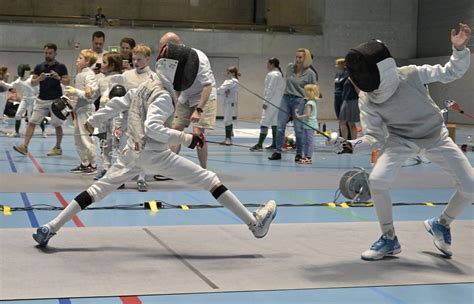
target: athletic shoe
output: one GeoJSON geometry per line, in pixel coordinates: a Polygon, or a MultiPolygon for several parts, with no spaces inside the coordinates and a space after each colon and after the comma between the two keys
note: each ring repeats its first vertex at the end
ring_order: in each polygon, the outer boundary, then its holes
{"type": "Polygon", "coordinates": [[[370,261],[383,259],[386,256],[395,255],[401,252],[401,247],[398,240],[396,236],[393,240],[389,239],[385,234],[380,237],[380,239],[373,244],[369,249],[361,254],[361,259],[370,261]]]}
{"type": "Polygon", "coordinates": [[[173,179],[162,175],[154,175],[153,178],[157,181],[164,181],[171,180],[173,179]]]}
{"type": "Polygon", "coordinates": [[[302,159],[302,155],[298,154],[297,153],[294,159],[295,162],[298,162],[302,159]]]}
{"type": "Polygon", "coordinates": [[[266,150],[276,150],[276,146],[272,144],[272,145],[265,147],[266,150]]]}
{"type": "Polygon", "coordinates": [[[438,222],[437,218],[433,218],[424,221],[424,225],[426,229],[433,237],[433,242],[437,249],[441,251],[445,256],[450,257],[452,256],[452,252],[450,248],[451,242],[451,237],[450,228],[443,225],[438,222]]]}
{"type": "Polygon", "coordinates": [[[145,180],[138,180],[137,183],[137,190],[140,192],[147,192],[148,190],[148,186],[145,180]]]}
{"type": "Polygon", "coordinates": [[[20,134],[17,132],[11,132],[13,133],[9,133],[7,136],[12,138],[16,138],[20,137],[20,134]]]}
{"type": "Polygon", "coordinates": [[[32,235],[33,239],[38,243],[40,247],[46,247],[48,243],[48,242],[55,234],[54,232],[53,234],[47,226],[42,226],[37,229],[37,232],[32,235]]]}
{"type": "Polygon", "coordinates": [[[269,157],[267,158],[270,160],[281,160],[281,153],[275,152],[269,157]]]}
{"type": "Polygon", "coordinates": [[[98,180],[102,178],[106,173],[107,171],[104,169],[100,171],[97,171],[97,173],[95,177],[94,176],[94,180],[98,180]]]}
{"type": "Polygon", "coordinates": [[[277,206],[274,200],[270,200],[264,207],[260,208],[255,212],[253,213],[256,219],[257,223],[254,225],[249,225],[249,228],[253,233],[256,238],[262,238],[268,233],[269,227],[271,223],[275,217],[277,213],[277,206]]]}
{"type": "Polygon", "coordinates": [[[41,136],[44,138],[47,138],[48,136],[46,132],[44,131],[43,131],[41,136]]]}
{"type": "Polygon", "coordinates": [[[87,166],[85,166],[81,163],[80,165],[70,170],[71,173],[84,173],[87,168],[87,166]]]}
{"type": "Polygon", "coordinates": [[[232,145],[232,140],[228,138],[227,137],[224,141],[220,142],[221,145],[225,145],[229,146],[232,145]]]}
{"type": "Polygon", "coordinates": [[[55,146],[49,150],[47,154],[47,156],[58,156],[62,155],[62,149],[55,146]]]}
{"type": "Polygon", "coordinates": [[[88,165],[82,173],[84,175],[91,175],[96,174],[97,170],[96,166],[88,165]]]}
{"type": "Polygon", "coordinates": [[[28,151],[28,147],[26,145],[22,144],[15,146],[13,146],[13,148],[14,150],[23,155],[27,155],[28,151]]]}
{"type": "Polygon", "coordinates": [[[263,149],[262,145],[257,144],[248,149],[251,151],[254,152],[259,151],[263,151],[263,149]]]}

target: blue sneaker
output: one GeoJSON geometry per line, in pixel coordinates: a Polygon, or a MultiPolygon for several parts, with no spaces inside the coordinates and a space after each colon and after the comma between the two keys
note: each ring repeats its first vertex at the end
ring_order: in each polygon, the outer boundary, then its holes
{"type": "Polygon", "coordinates": [[[256,238],[262,238],[268,233],[269,227],[271,223],[275,217],[277,213],[277,206],[274,200],[269,200],[267,204],[253,213],[256,219],[257,223],[254,225],[250,225],[249,228],[253,233],[256,238]]]}
{"type": "Polygon", "coordinates": [[[48,243],[48,242],[55,234],[54,232],[53,234],[47,226],[42,226],[37,229],[37,232],[32,235],[33,239],[38,243],[40,247],[46,247],[48,243]]]}
{"type": "Polygon", "coordinates": [[[450,248],[451,242],[451,237],[450,228],[443,225],[438,222],[437,218],[433,218],[424,221],[424,225],[426,229],[433,237],[433,242],[437,249],[441,251],[445,256],[450,257],[452,256],[452,252],[450,248]]]}
{"type": "Polygon", "coordinates": [[[387,256],[395,255],[401,252],[401,247],[398,240],[397,236],[392,240],[390,239],[384,234],[372,245],[370,249],[361,254],[361,259],[370,261],[383,259],[386,255],[387,256]]]}

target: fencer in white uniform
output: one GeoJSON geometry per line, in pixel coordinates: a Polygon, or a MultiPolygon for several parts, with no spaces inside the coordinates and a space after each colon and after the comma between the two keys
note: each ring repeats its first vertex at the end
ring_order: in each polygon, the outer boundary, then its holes
{"type": "MultiPolygon", "coordinates": [[[[122,65],[122,61],[121,56],[117,53],[107,53],[102,57],[101,72],[106,76],[102,78],[98,78],[100,94],[100,108],[103,108],[109,100],[109,94],[111,89],[116,85],[124,86],[125,82],[122,73],[121,75],[122,65]]],[[[117,141],[114,140],[114,127],[115,119],[110,119],[109,121],[105,121],[99,128],[99,132],[105,134],[105,139],[100,139],[102,168],[97,170],[97,174],[95,179],[100,179],[107,171],[110,167],[113,161],[113,157],[116,153],[118,149],[118,145],[114,145],[117,141]]]]}
{"type": "Polygon", "coordinates": [[[4,113],[6,105],[8,91],[12,88],[12,84],[8,83],[9,75],[8,70],[6,66],[0,66],[0,117],[0,121],[3,121],[4,117],[4,113]]]}
{"type": "MultiPolygon", "coordinates": [[[[34,103],[39,93],[39,86],[32,86],[31,82],[32,76],[30,73],[31,69],[29,65],[25,64],[20,64],[18,67],[18,78],[11,84],[17,91],[21,97],[20,104],[15,115],[15,131],[8,136],[15,137],[20,137],[19,130],[21,125],[21,121],[26,112],[28,121],[31,119],[34,103]]],[[[44,125],[42,122],[42,129],[44,134],[44,125]]]]}
{"type": "MultiPolygon", "coordinates": [[[[146,45],[142,44],[137,44],[132,50],[132,58],[134,69],[125,71],[122,75],[125,82],[125,88],[127,91],[138,88],[139,85],[147,80],[152,75],[156,73],[152,71],[149,66],[151,53],[151,49],[146,45]]],[[[120,119],[115,121],[115,130],[114,132],[115,136],[119,138],[120,146],[120,150],[125,146],[127,138],[127,128],[128,112],[124,112],[120,114],[120,119]]],[[[148,185],[145,179],[145,173],[141,172],[137,179],[137,191],[144,192],[148,191],[148,185]]]]}
{"type": "Polygon", "coordinates": [[[96,75],[92,68],[95,63],[98,55],[90,49],[82,49],[76,62],[77,74],[75,78],[74,86],[69,86],[65,87],[65,94],[73,99],[73,112],[75,113],[74,128],[75,132],[74,137],[76,150],[80,158],[81,163],[76,167],[70,171],[74,173],[93,174],[96,172],[96,147],[95,140],[92,136],[87,136],[87,131],[84,127],[84,124],[87,120],[95,111],[94,101],[99,95],[99,87],[96,75]]]}
{"type": "Polygon", "coordinates": [[[448,173],[454,178],[456,191],[439,217],[426,220],[424,224],[428,232],[432,235],[435,247],[447,256],[452,256],[450,224],[465,208],[473,202],[473,187],[474,183],[473,170],[467,158],[448,135],[441,111],[429,95],[426,85],[435,82],[449,83],[463,76],[470,64],[470,51],[466,46],[470,38],[470,29],[466,24],[460,24],[460,30],[458,34],[452,29],[451,38],[453,51],[448,63],[443,66],[439,65],[407,66],[397,68],[394,60],[383,43],[375,40],[361,45],[350,51],[346,57],[346,63],[351,81],[360,89],[359,100],[361,122],[365,135],[359,139],[347,141],[341,140],[337,145],[338,151],[344,153],[355,153],[379,147],[382,152],[369,177],[370,189],[382,233],[382,237],[360,256],[365,260],[376,260],[402,252],[396,235],[393,221],[392,204],[389,193],[392,184],[400,168],[408,157],[421,153],[448,173]]]}
{"type": "Polygon", "coordinates": [[[78,195],[57,217],[45,225],[39,227],[33,237],[40,246],[46,246],[50,238],[55,235],[62,226],[80,211],[93,203],[98,202],[113,191],[120,185],[130,180],[144,170],[163,172],[174,179],[181,180],[189,185],[199,186],[211,192],[216,200],[231,211],[245,223],[257,238],[264,237],[267,233],[270,225],[277,212],[275,201],[271,200],[263,207],[252,213],[245,208],[234,194],[223,185],[215,173],[202,168],[191,161],[172,152],[168,147],[169,143],[182,144],[190,148],[201,147],[204,143],[202,137],[195,134],[188,134],[181,131],[170,129],[164,125],[168,118],[173,115],[177,98],[174,90],[179,91],[183,90],[190,86],[196,76],[199,59],[194,50],[183,46],[170,46],[164,53],[163,58],[158,60],[156,69],[158,76],[153,75],[137,89],[130,90],[125,96],[111,99],[107,105],[88,120],[87,126],[91,132],[95,126],[121,112],[129,110],[128,130],[129,134],[127,146],[119,155],[117,160],[103,178],[78,195]]]}
{"type": "Polygon", "coordinates": [[[240,74],[235,66],[232,66],[227,69],[227,78],[217,90],[217,94],[222,97],[224,109],[225,140],[221,143],[227,145],[232,145],[233,127],[233,116],[236,115],[236,110],[238,98],[239,84],[238,78],[240,74]]]}
{"type": "Polygon", "coordinates": [[[267,136],[269,127],[272,127],[272,144],[266,149],[275,149],[276,145],[277,123],[278,113],[281,102],[286,86],[286,81],[283,76],[283,74],[279,65],[280,63],[278,59],[273,57],[268,60],[267,67],[268,72],[265,78],[264,85],[264,101],[262,107],[262,114],[260,124],[260,133],[258,143],[250,148],[251,151],[263,151],[263,143],[267,136]]]}

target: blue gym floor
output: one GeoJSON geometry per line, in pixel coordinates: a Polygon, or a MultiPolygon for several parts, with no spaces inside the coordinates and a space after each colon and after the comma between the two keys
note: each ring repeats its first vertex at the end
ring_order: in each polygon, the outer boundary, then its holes
{"type": "MultiPolygon", "coordinates": [[[[191,294],[150,296],[91,298],[74,298],[22,301],[6,301],[2,303],[104,303],[313,303],[474,303],[474,283],[462,284],[451,284],[355,288],[288,290],[252,292],[191,294]]],[[[299,172],[336,170],[342,173],[354,166],[361,166],[370,169],[370,155],[336,155],[323,145],[323,139],[318,137],[312,165],[300,165],[293,162],[294,153],[285,153],[281,161],[268,161],[269,152],[250,152],[248,148],[257,142],[255,131],[259,124],[247,122],[237,122],[234,143],[246,147],[209,144],[209,169],[219,173],[244,172],[248,173],[266,171],[275,172],[275,178],[289,178],[299,172]]],[[[144,210],[123,211],[119,210],[98,210],[81,212],[78,216],[85,227],[104,226],[130,226],[218,224],[236,224],[241,222],[225,209],[219,209],[163,210],[153,215],[144,210]]],[[[45,173],[65,173],[79,164],[79,160],[74,146],[71,127],[65,126],[65,134],[63,142],[63,157],[45,157],[46,153],[55,143],[54,129],[48,127],[49,138],[34,137],[28,149],[34,158],[22,156],[12,150],[12,145],[22,143],[22,138],[10,138],[0,134],[0,174],[13,172],[24,173],[28,172],[37,173],[42,169],[45,173]]],[[[279,209],[275,224],[289,223],[376,221],[374,208],[283,207],[279,209]]],[[[151,191],[143,193],[128,189],[124,191],[116,191],[101,202],[102,206],[140,203],[151,200],[159,200],[176,205],[217,204],[207,191],[151,191]]],[[[333,201],[335,189],[302,190],[275,189],[267,191],[234,191],[243,203],[261,204],[271,198],[280,204],[325,203],[333,201]]],[[[0,204],[19,207],[42,203],[61,206],[58,196],[69,202],[78,192],[43,193],[21,192],[10,192],[0,186],[0,204]]],[[[454,190],[448,187],[417,190],[415,189],[392,189],[393,202],[414,203],[427,202],[446,203],[454,190]]],[[[51,220],[59,211],[18,211],[9,216],[0,215],[0,228],[32,228],[51,220]]],[[[445,206],[395,206],[394,211],[395,221],[421,221],[439,214],[445,206]]],[[[420,162],[414,159],[407,162],[402,171],[436,171],[440,169],[422,158],[420,162]]],[[[468,135],[474,135],[474,127],[458,127],[456,137],[457,144],[464,143],[468,135]]],[[[218,121],[218,127],[207,135],[208,141],[223,141],[222,122],[218,121]]],[[[474,209],[471,204],[457,220],[473,220],[474,209]]],[[[181,154],[197,163],[196,152],[183,147],[181,154]]],[[[13,121],[0,125],[0,129],[11,130],[13,121]]],[[[474,164],[474,152],[466,152],[471,164],[474,164]]],[[[75,228],[77,224],[71,221],[66,226],[75,228]]],[[[166,281],[153,283],[166,285],[166,281]]],[[[272,140],[267,139],[266,146],[272,140]]],[[[154,183],[150,178],[148,183],[154,183]]]]}

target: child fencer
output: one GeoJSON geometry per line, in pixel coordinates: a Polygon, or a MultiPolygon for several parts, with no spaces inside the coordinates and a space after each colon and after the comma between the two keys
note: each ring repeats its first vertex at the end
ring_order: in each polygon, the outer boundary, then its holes
{"type": "MultiPolygon", "coordinates": [[[[31,119],[34,103],[39,93],[39,86],[32,86],[31,82],[32,76],[30,73],[31,69],[28,64],[21,64],[17,66],[18,77],[12,84],[21,98],[20,104],[15,115],[15,131],[9,134],[10,137],[20,137],[19,131],[21,126],[21,121],[26,112],[28,121],[31,119]]],[[[42,131],[42,137],[46,137],[44,121],[40,123],[40,127],[42,131]]]]}
{"type": "Polygon", "coordinates": [[[65,87],[65,94],[73,99],[73,111],[75,114],[74,127],[75,133],[74,137],[76,150],[79,155],[81,163],[70,171],[74,173],[91,174],[96,173],[96,146],[94,138],[86,135],[87,131],[84,127],[85,122],[95,111],[94,101],[99,95],[98,81],[95,73],[91,68],[96,62],[97,58],[97,54],[90,49],[82,49],[76,62],[77,74],[75,78],[75,86],[69,86],[65,87]]]}
{"type": "Polygon", "coordinates": [[[8,71],[8,67],[4,65],[0,65],[0,121],[4,121],[4,112],[7,100],[7,94],[10,89],[12,89],[12,84],[8,83],[9,77],[10,75],[8,71]]]}
{"type": "Polygon", "coordinates": [[[273,57],[267,61],[267,68],[268,72],[265,78],[264,85],[264,101],[262,107],[262,114],[260,124],[259,142],[250,148],[250,151],[263,151],[263,144],[267,136],[269,127],[272,129],[272,144],[265,149],[271,150],[276,149],[277,119],[278,113],[281,102],[286,86],[286,81],[283,76],[280,66],[280,62],[277,58],[273,57]]]}
{"type": "Polygon", "coordinates": [[[227,75],[228,79],[223,82],[221,86],[217,90],[217,94],[223,97],[224,113],[225,139],[221,144],[228,145],[232,145],[233,127],[233,116],[235,115],[235,111],[237,103],[239,86],[238,85],[238,79],[241,75],[238,71],[237,67],[231,65],[227,70],[227,75]]]}
{"type": "MultiPolygon", "coordinates": [[[[147,80],[150,75],[155,74],[149,67],[151,52],[151,48],[144,44],[137,44],[132,50],[132,59],[134,68],[126,71],[122,75],[125,82],[125,90],[136,89],[143,82],[147,80]]],[[[120,139],[121,146],[126,140],[128,113],[124,112],[120,114],[120,119],[116,121],[114,135],[120,139]]],[[[145,173],[141,172],[137,179],[137,191],[144,192],[148,191],[148,186],[145,179],[145,173]]]]}
{"type": "Polygon", "coordinates": [[[148,80],[135,89],[129,90],[125,96],[112,98],[105,107],[88,119],[86,126],[90,132],[105,121],[124,111],[129,111],[128,124],[128,132],[129,136],[126,147],[119,155],[117,160],[103,178],[97,181],[85,191],[76,196],[62,212],[54,219],[45,225],[39,227],[33,235],[34,240],[41,246],[46,246],[50,238],[56,234],[60,228],[76,214],[93,203],[98,202],[116,189],[120,185],[132,179],[142,171],[161,172],[174,179],[181,180],[187,184],[199,186],[211,192],[217,201],[231,211],[245,223],[257,238],[263,237],[267,234],[269,227],[277,212],[277,207],[274,201],[270,200],[265,206],[252,213],[243,206],[236,196],[223,185],[215,174],[174,153],[168,148],[168,144],[183,144],[192,149],[201,147],[204,143],[203,138],[195,134],[189,134],[166,127],[165,123],[169,117],[173,115],[177,99],[175,92],[184,90],[192,84],[196,76],[199,64],[199,59],[196,52],[191,48],[170,44],[162,49],[156,65],[157,75],[151,75],[148,80]]]}
{"type": "Polygon", "coordinates": [[[463,76],[470,64],[470,51],[466,46],[470,38],[471,31],[468,25],[460,23],[460,29],[458,33],[453,28],[451,35],[453,51],[448,63],[443,66],[439,65],[408,66],[397,68],[394,60],[384,44],[375,40],[360,45],[347,54],[346,63],[351,81],[360,89],[359,100],[361,123],[366,135],[355,140],[342,140],[335,145],[339,153],[355,153],[381,147],[383,151],[369,177],[371,193],[382,232],[381,238],[360,256],[365,260],[378,260],[401,252],[401,247],[395,232],[389,189],[404,161],[414,154],[423,153],[428,158],[450,174],[455,181],[456,191],[439,217],[426,220],[423,224],[433,238],[434,245],[446,256],[452,256],[450,224],[473,200],[474,177],[472,168],[467,158],[448,135],[441,112],[430,96],[425,85],[435,82],[449,83],[463,76]]]}
{"type": "MultiPolygon", "coordinates": [[[[115,52],[103,54],[102,63],[100,69],[105,76],[99,79],[100,101],[100,108],[103,108],[109,100],[109,93],[111,88],[116,85],[120,85],[124,86],[124,82],[123,75],[121,75],[122,69],[122,58],[119,53],[115,52]]],[[[102,178],[110,167],[113,161],[112,156],[115,152],[114,145],[114,123],[115,119],[111,119],[101,124],[99,132],[101,133],[105,133],[105,139],[100,139],[102,169],[97,169],[96,180],[102,178]]]]}

